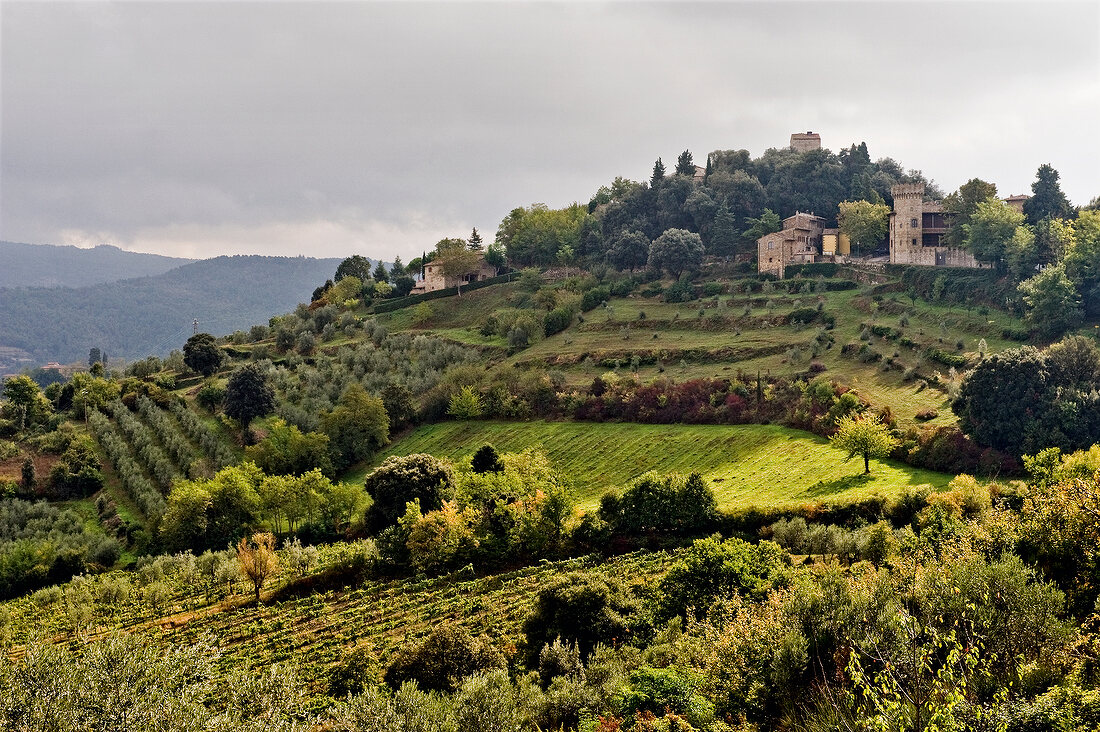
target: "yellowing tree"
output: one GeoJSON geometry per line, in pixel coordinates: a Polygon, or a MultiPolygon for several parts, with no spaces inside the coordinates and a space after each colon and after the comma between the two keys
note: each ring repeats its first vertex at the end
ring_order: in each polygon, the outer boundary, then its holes
{"type": "Polygon", "coordinates": [[[830,439],[834,447],[848,451],[847,461],[858,455],[863,457],[865,466],[864,474],[870,474],[869,461],[872,457],[877,458],[885,457],[900,443],[890,432],[889,428],[875,414],[866,413],[846,416],[838,420],[838,430],[830,439]]]}
{"type": "Polygon", "coordinates": [[[252,536],[251,541],[246,537],[241,539],[237,547],[237,557],[242,571],[253,585],[258,606],[261,599],[260,591],[263,585],[278,569],[278,561],[274,549],[275,537],[269,533],[257,533],[252,536]]]}

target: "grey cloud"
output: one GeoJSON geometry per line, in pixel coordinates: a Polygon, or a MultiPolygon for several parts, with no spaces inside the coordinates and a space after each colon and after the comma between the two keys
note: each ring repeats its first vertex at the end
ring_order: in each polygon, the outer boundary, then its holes
{"type": "Polygon", "coordinates": [[[1099,9],[1094,3],[719,3],[687,4],[111,3],[2,3],[0,237],[55,242],[62,231],[96,232],[136,246],[171,246],[171,232],[196,251],[254,247],[268,235],[272,247],[302,247],[273,231],[333,231],[314,223],[328,221],[346,233],[310,245],[306,252],[339,255],[335,247],[357,246],[373,256],[420,251],[439,230],[463,235],[471,224],[490,232],[510,208],[540,200],[558,206],[587,196],[616,175],[645,178],[653,159],[691,148],[700,160],[711,149],[780,147],[793,130],[814,128],[833,149],[866,139],[874,156],[890,155],[953,188],[975,174],[995,180],[1002,189],[1025,192],[1039,163],[1049,161],[1062,172],[1065,189],[1079,203],[1100,192],[1093,167],[1100,151],[1090,131],[1100,117],[1099,9]]]}

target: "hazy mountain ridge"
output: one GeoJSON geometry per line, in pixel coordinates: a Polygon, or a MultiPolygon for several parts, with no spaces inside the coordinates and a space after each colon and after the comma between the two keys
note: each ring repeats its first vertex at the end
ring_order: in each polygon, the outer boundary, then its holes
{"type": "Polygon", "coordinates": [[[84,249],[73,246],[58,246],[0,241],[0,287],[82,287],[128,279],[160,275],[172,269],[197,260],[126,251],[110,245],[100,245],[90,249],[84,249]]]}
{"type": "Polygon", "coordinates": [[[180,348],[191,332],[193,319],[199,320],[199,329],[220,335],[266,322],[270,317],[292,310],[299,302],[308,301],[312,290],[331,276],[341,260],[237,255],[202,260],[180,266],[157,276],[136,278],[78,288],[52,287],[0,288],[0,345],[24,349],[42,360],[71,361],[86,358],[90,348],[99,347],[112,357],[139,358],[180,348]]]}

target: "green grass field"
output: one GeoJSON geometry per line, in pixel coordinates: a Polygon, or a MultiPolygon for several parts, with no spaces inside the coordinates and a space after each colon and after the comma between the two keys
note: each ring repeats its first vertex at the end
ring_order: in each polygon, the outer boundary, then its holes
{"type": "MultiPolygon", "coordinates": [[[[845,454],[831,447],[826,439],[798,430],[771,425],[716,426],[706,425],[650,425],[621,423],[521,422],[470,421],[440,423],[419,428],[381,453],[372,466],[391,455],[427,453],[456,460],[465,459],[484,443],[491,443],[501,452],[515,452],[531,447],[543,450],[557,469],[572,480],[574,498],[583,508],[593,508],[605,492],[622,486],[645,471],[699,473],[712,482],[722,508],[791,504],[822,500],[852,500],[875,494],[895,494],[908,487],[927,483],[936,489],[945,489],[952,476],[914,468],[891,461],[873,461],[871,476],[863,477],[861,460],[844,461],[845,454]]],[[[369,468],[365,467],[345,477],[347,481],[360,481],[369,468]]]]}

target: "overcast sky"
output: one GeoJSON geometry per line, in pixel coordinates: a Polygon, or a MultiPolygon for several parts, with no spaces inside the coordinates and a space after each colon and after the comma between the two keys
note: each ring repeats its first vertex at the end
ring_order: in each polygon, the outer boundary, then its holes
{"type": "Polygon", "coordinates": [[[790,132],[815,130],[833,151],[866,140],[873,158],[890,156],[952,191],[972,176],[995,182],[1002,195],[1029,192],[1038,165],[1048,161],[1061,173],[1063,189],[1076,205],[1100,194],[1100,2],[599,4],[288,2],[160,3],[1,2],[0,16],[0,240],[88,246],[104,242],[138,251],[200,257],[234,253],[412,258],[444,236],[466,236],[474,225],[490,238],[509,209],[541,201],[555,208],[582,200],[618,175],[644,181],[658,155],[669,165],[687,147],[700,163],[711,150],[747,148],[754,156],[788,143],[790,132]]]}

